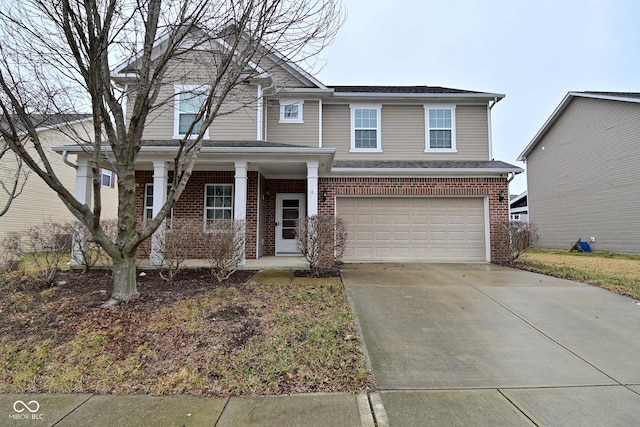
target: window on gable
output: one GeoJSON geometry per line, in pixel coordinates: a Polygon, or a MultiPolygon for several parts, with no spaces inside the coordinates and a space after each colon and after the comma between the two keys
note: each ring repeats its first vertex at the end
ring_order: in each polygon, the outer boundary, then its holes
{"type": "Polygon", "coordinates": [[[233,188],[232,184],[207,184],[205,187],[205,229],[210,230],[216,228],[216,222],[226,222],[223,220],[231,220],[233,217],[233,188]]]}
{"type": "Polygon", "coordinates": [[[381,106],[377,105],[373,106],[363,106],[351,105],[351,151],[382,151],[381,142],[381,106]]]}
{"type": "Polygon", "coordinates": [[[280,100],[280,123],[303,123],[303,107],[304,101],[280,100]]]}
{"type": "Polygon", "coordinates": [[[426,118],[426,151],[433,151],[456,152],[455,122],[455,106],[425,106],[426,118]]]}
{"type": "Polygon", "coordinates": [[[103,187],[107,187],[114,188],[115,186],[115,173],[111,171],[105,169],[101,169],[101,184],[103,187]]]}
{"type": "MultiPolygon", "coordinates": [[[[207,88],[202,86],[175,86],[176,93],[175,110],[174,137],[179,138],[184,137],[187,133],[191,125],[194,124],[190,134],[191,138],[199,135],[202,130],[202,118],[195,123],[196,118],[206,99],[206,94],[207,88]]],[[[206,138],[208,135],[208,129],[205,133],[206,138]]]]}

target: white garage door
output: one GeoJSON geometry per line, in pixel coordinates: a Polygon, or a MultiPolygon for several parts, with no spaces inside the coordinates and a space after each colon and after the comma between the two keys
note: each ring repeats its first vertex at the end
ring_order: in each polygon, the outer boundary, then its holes
{"type": "Polygon", "coordinates": [[[484,203],[483,198],[407,198],[345,197],[337,199],[337,213],[344,221],[347,228],[348,238],[344,259],[348,262],[375,261],[418,261],[441,262],[485,262],[485,226],[484,203]]]}

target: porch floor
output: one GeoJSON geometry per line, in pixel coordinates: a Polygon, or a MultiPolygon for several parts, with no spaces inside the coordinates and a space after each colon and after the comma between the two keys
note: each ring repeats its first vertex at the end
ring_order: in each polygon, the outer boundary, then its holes
{"type": "MultiPolygon", "coordinates": [[[[247,259],[244,265],[239,266],[239,269],[255,270],[272,269],[303,269],[308,268],[304,258],[295,256],[264,256],[258,259],[247,259]]],[[[185,265],[189,268],[206,268],[210,266],[207,259],[192,259],[185,261],[185,265]]],[[[141,260],[138,266],[143,269],[152,269],[157,267],[151,265],[149,260],[141,260]]]]}

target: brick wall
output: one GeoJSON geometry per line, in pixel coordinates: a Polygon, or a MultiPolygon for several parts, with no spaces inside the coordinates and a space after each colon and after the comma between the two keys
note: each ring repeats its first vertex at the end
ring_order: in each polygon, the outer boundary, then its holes
{"type": "MultiPolygon", "coordinates": [[[[205,184],[235,184],[235,175],[233,171],[196,171],[192,175],[180,198],[173,208],[173,219],[192,219],[204,225],[205,184]]],[[[258,172],[250,171],[248,175],[247,186],[248,190],[246,220],[247,237],[246,242],[246,258],[256,258],[256,241],[258,210],[258,172]]],[[[141,227],[143,221],[145,183],[153,183],[153,173],[149,171],[136,171],[136,205],[138,221],[141,227]]],[[[198,259],[207,258],[206,248],[194,246],[191,251],[190,258],[198,259]]],[[[147,257],[150,249],[150,238],[140,247],[139,257],[147,257]]]]}
{"type": "Polygon", "coordinates": [[[489,196],[489,212],[491,247],[491,260],[496,261],[505,260],[504,248],[497,244],[498,224],[509,220],[508,191],[507,179],[501,178],[345,178],[319,178],[319,190],[327,190],[327,200],[319,203],[319,214],[333,215],[335,211],[335,196],[358,195],[383,196],[489,196]],[[498,197],[503,189],[505,194],[504,201],[500,202],[498,197]]]}

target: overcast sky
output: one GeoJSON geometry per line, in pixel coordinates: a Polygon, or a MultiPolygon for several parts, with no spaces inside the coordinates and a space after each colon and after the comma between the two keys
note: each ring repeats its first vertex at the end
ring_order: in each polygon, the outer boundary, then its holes
{"type": "MultiPolygon", "coordinates": [[[[369,0],[344,0],[348,13],[346,21],[333,44],[321,53],[326,65],[316,76],[324,83],[330,85],[429,85],[506,94],[505,98],[492,109],[494,158],[522,167],[526,166],[516,159],[568,92],[588,90],[640,92],[640,0],[452,0],[442,1],[420,0],[397,0],[386,2],[376,2],[369,0]]],[[[515,195],[527,189],[525,173],[518,176],[511,184],[510,192],[515,195]]]]}

